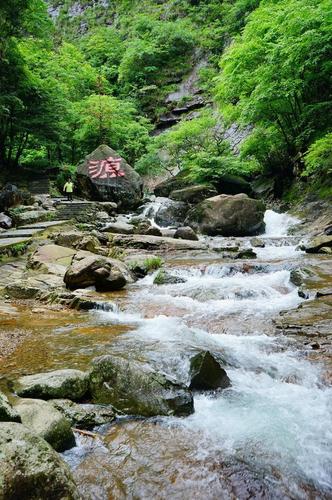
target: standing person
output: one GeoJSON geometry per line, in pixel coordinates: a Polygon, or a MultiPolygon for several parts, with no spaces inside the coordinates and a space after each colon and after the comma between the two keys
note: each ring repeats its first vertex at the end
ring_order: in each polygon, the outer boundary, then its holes
{"type": "Polygon", "coordinates": [[[71,178],[69,178],[67,182],[65,184],[63,189],[65,193],[67,196],[68,201],[73,201],[73,182],[71,178]]]}

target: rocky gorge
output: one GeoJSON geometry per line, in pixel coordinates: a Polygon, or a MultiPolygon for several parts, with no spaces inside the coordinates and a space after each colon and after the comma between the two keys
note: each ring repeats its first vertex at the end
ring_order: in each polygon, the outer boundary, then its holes
{"type": "MultiPolygon", "coordinates": [[[[0,498],[25,498],[25,491],[34,491],[42,498],[178,498],[185,490],[187,497],[216,498],[223,490],[225,498],[329,498],[332,488],[330,477],[331,317],[331,222],[326,214],[322,225],[267,209],[261,201],[242,193],[219,194],[209,185],[173,187],[171,192],[143,200],[135,212],[125,213],[113,203],[92,202],[76,217],[56,222],[57,199],[35,197],[36,207],[54,213],[52,225],[43,223],[20,254],[4,253],[0,269],[0,357],[0,498]]],[[[28,213],[31,205],[22,205],[20,213],[28,213]]]]}

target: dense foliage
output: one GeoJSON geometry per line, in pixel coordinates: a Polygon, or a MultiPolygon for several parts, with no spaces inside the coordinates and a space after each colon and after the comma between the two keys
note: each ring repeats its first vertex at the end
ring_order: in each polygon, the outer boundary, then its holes
{"type": "Polygon", "coordinates": [[[68,164],[76,165],[84,155],[104,141],[117,150],[142,173],[154,174],[162,170],[183,170],[195,181],[213,181],[225,173],[248,175],[264,172],[282,177],[322,175],[331,176],[331,94],[332,16],[330,0],[154,0],[81,1],[67,0],[12,0],[0,3],[0,165],[4,168],[16,168],[21,165],[39,168],[68,164]],[[151,133],[160,116],[168,112],[167,96],[178,89],[179,84],[197,63],[202,62],[198,83],[207,105],[197,113],[186,115],[178,125],[155,137],[151,133]],[[225,130],[235,122],[251,131],[235,150],[225,139],[225,130]]]}

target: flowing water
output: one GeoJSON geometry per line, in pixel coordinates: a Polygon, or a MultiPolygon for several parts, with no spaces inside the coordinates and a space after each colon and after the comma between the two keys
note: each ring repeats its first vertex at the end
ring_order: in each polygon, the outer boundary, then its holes
{"type": "MultiPolygon", "coordinates": [[[[78,446],[63,454],[71,466],[84,499],[133,498],[225,499],[246,498],[284,498],[309,499],[332,498],[332,452],[331,405],[332,389],[322,383],[320,365],[312,363],[297,350],[295,340],[275,333],[273,320],[280,312],[297,307],[302,301],[295,286],[290,281],[290,271],[307,258],[297,247],[293,237],[287,237],[287,229],[299,221],[285,215],[267,211],[266,218],[265,248],[255,249],[259,258],[251,261],[226,261],[215,255],[168,260],[166,266],[171,273],[186,281],[170,285],[153,285],[153,274],[139,281],[116,299],[118,306],[113,312],[95,311],[88,314],[70,312],[65,326],[55,311],[53,320],[54,326],[41,336],[40,315],[36,320],[36,333],[26,342],[47,353],[46,361],[37,355],[32,365],[23,348],[19,358],[13,356],[2,370],[17,373],[31,373],[45,368],[87,366],[90,359],[102,353],[119,352],[127,356],[147,360],[160,370],[184,383],[188,382],[189,357],[200,349],[209,350],[224,363],[232,384],[230,388],[218,394],[195,394],[195,413],[187,418],[162,418],[145,420],[122,418],[115,424],[97,429],[98,438],[77,437],[78,446]]],[[[234,244],[233,238],[214,238],[215,244],[234,244]]],[[[237,239],[244,246],[250,246],[249,239],[237,239]]]]}

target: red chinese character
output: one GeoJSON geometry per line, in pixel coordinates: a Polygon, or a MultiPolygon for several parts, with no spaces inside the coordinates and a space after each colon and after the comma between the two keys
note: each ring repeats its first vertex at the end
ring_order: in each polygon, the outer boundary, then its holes
{"type": "Polygon", "coordinates": [[[121,158],[116,158],[110,157],[105,160],[90,160],[88,165],[89,173],[92,179],[97,178],[104,179],[109,178],[124,177],[126,173],[120,169],[121,165],[121,158]]]}

